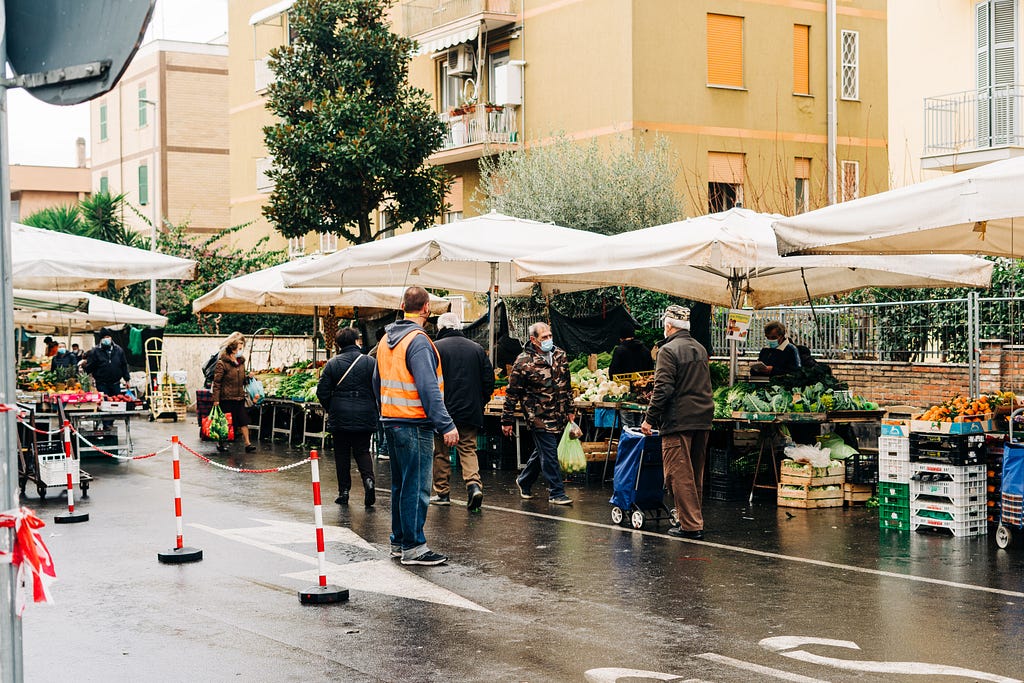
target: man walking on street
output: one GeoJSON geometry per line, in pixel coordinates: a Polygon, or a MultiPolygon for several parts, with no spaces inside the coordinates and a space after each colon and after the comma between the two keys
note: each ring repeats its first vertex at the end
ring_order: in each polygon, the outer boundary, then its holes
{"type": "Polygon", "coordinates": [[[664,313],[664,336],[656,361],[653,394],[640,431],[650,436],[655,428],[660,428],[665,485],[673,497],[679,526],[670,528],[668,534],[679,538],[703,539],[702,495],[703,477],[707,446],[714,413],[708,354],[705,348],[690,336],[690,309],[679,305],[670,305],[664,313]]]}
{"type": "MultiPolygon", "coordinates": [[[[440,356],[444,379],[444,403],[458,430],[459,440],[456,446],[463,479],[467,487],[467,509],[472,512],[478,511],[482,505],[483,495],[476,445],[477,436],[483,425],[483,407],[489,400],[494,388],[495,379],[492,365],[484,349],[461,332],[461,321],[456,313],[444,313],[437,319],[438,333],[434,344],[440,356]]],[[[435,435],[434,444],[434,470],[433,483],[435,495],[430,502],[436,505],[450,505],[450,489],[451,467],[449,449],[440,437],[435,435]]]]}
{"type": "Polygon", "coordinates": [[[385,339],[378,345],[377,364],[373,377],[374,388],[379,398],[391,470],[392,510],[391,554],[406,565],[437,565],[446,562],[448,558],[429,549],[423,531],[430,496],[434,435],[441,434],[445,446],[455,446],[459,439],[459,434],[444,405],[442,367],[439,354],[422,327],[429,316],[429,295],[423,288],[413,286],[404,291],[402,307],[406,318],[387,326],[385,339]]]}
{"type": "Polygon", "coordinates": [[[574,501],[566,495],[557,456],[557,446],[566,424],[575,418],[571,381],[567,357],[564,351],[554,346],[551,329],[546,323],[538,322],[529,327],[529,338],[511,370],[501,421],[505,436],[512,436],[517,403],[521,405],[534,441],[534,449],[516,483],[522,499],[533,499],[532,486],[542,472],[549,485],[549,502],[558,505],[569,505],[574,501]]]}

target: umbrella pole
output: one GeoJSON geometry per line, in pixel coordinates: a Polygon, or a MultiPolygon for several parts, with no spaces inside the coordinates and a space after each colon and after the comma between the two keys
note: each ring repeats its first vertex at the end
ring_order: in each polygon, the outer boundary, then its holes
{"type": "Polygon", "coordinates": [[[497,263],[493,262],[489,264],[490,266],[490,283],[488,291],[488,305],[489,309],[488,318],[488,346],[490,358],[492,365],[496,362],[495,341],[495,299],[497,287],[497,263]]]}
{"type": "MultiPolygon", "coordinates": [[[[729,340],[730,351],[729,354],[730,359],[729,366],[729,383],[730,387],[735,384],[738,372],[738,340],[733,338],[729,340]]],[[[731,309],[739,308],[739,280],[735,278],[730,280],[731,296],[731,309]]]]}

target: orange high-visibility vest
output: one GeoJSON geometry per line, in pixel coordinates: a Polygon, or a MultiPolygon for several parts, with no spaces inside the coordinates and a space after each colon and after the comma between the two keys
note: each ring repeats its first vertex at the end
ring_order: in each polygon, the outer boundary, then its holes
{"type": "Polygon", "coordinates": [[[413,339],[418,335],[422,335],[432,347],[438,360],[436,368],[436,375],[440,390],[443,395],[444,387],[440,357],[432,342],[423,330],[415,330],[405,335],[395,348],[391,348],[385,338],[379,346],[377,353],[378,370],[380,378],[381,408],[381,417],[386,418],[413,419],[426,419],[427,416],[415,385],[415,380],[406,363],[406,353],[413,339]]]}

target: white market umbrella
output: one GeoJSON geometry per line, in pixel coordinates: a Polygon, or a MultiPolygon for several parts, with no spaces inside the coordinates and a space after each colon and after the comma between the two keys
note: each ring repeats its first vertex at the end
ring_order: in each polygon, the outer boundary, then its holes
{"type": "Polygon", "coordinates": [[[603,237],[594,233],[493,213],[395,236],[382,240],[350,247],[312,263],[286,268],[281,272],[288,287],[328,286],[339,287],[364,286],[404,286],[413,285],[469,292],[488,292],[490,320],[489,347],[494,355],[494,307],[497,291],[509,296],[528,295],[532,289],[532,283],[519,282],[513,275],[511,263],[513,259],[546,250],[573,245],[581,249],[599,242],[603,237]]]}
{"type": "Polygon", "coordinates": [[[970,254],[1015,257],[1024,257],[1024,157],[1018,157],[827,207],[789,218],[780,218],[774,225],[781,253],[822,254],[970,254]]]}
{"type": "Polygon", "coordinates": [[[104,290],[111,283],[117,288],[152,279],[192,279],[196,264],[191,260],[75,235],[11,223],[12,278],[14,287],[38,290],[80,290],[95,291],[104,290]]]}
{"type": "MultiPolygon", "coordinates": [[[[17,302],[14,311],[14,323],[29,331],[39,333],[69,333],[84,332],[103,328],[120,329],[127,324],[154,327],[164,327],[167,323],[166,317],[154,314],[148,311],[83,292],[60,292],[70,301],[85,299],[88,303],[86,311],[32,310],[18,307],[17,302]]],[[[15,290],[16,300],[21,290],[15,290]]]]}
{"type": "MultiPolygon", "coordinates": [[[[336,287],[286,287],[282,278],[282,272],[285,268],[311,264],[324,259],[324,256],[310,256],[299,260],[264,269],[228,280],[193,302],[193,311],[211,313],[264,313],[306,315],[314,315],[318,309],[335,308],[335,315],[341,318],[373,317],[383,312],[400,310],[404,290],[399,287],[347,288],[343,290],[336,287]]],[[[449,308],[451,303],[446,299],[431,295],[431,311],[435,314],[445,313],[449,308]]]]}
{"type": "MultiPolygon", "coordinates": [[[[644,288],[721,306],[736,308],[745,305],[759,308],[822,297],[868,287],[901,288],[949,286],[987,287],[990,283],[993,263],[976,257],[951,255],[900,257],[861,256],[855,257],[814,256],[780,257],[771,224],[782,216],[736,208],[722,212],[607,237],[595,248],[565,248],[515,260],[518,277],[530,282],[566,282],[581,286],[627,285],[644,288]]],[[[731,351],[734,376],[736,348],[733,340],[731,351]]]]}
{"type": "Polygon", "coordinates": [[[16,310],[39,311],[57,311],[68,312],[87,311],[89,303],[87,295],[79,292],[56,292],[36,290],[13,289],[13,306],[16,310]]]}

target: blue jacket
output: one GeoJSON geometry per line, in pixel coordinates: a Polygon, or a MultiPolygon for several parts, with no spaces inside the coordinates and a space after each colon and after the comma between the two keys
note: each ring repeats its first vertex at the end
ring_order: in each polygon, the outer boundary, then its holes
{"type": "MultiPolygon", "coordinates": [[[[426,426],[432,426],[434,431],[439,434],[444,434],[455,428],[454,422],[446,409],[442,392],[437,380],[436,369],[440,361],[433,346],[425,335],[417,335],[410,343],[406,352],[406,364],[415,381],[416,389],[427,417],[426,419],[381,418],[382,422],[390,424],[408,424],[426,426]]],[[[386,337],[379,343],[386,344],[392,349],[396,347],[408,333],[424,329],[410,320],[401,320],[385,327],[386,337]]],[[[374,368],[373,381],[374,395],[380,408],[380,375],[378,366],[374,368]]]]}

